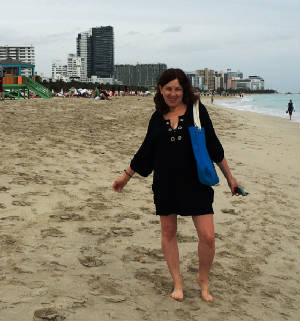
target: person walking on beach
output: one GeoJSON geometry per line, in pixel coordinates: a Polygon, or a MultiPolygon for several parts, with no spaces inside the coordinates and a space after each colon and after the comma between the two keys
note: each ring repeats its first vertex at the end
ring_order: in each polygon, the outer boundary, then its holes
{"type": "Polygon", "coordinates": [[[4,100],[5,96],[4,97],[3,82],[3,77],[5,76],[5,72],[3,67],[1,65],[0,68],[0,100],[4,100]]]}
{"type": "Polygon", "coordinates": [[[295,108],[294,108],[292,100],[290,98],[290,100],[288,104],[288,108],[286,112],[287,114],[288,112],[289,116],[289,117],[291,121],[292,114],[295,110],[295,108]]]}
{"type": "MultiPolygon", "coordinates": [[[[189,126],[194,126],[193,117],[193,104],[197,102],[199,98],[195,95],[189,80],[181,69],[169,69],[163,72],[158,82],[154,100],[156,109],[149,122],[147,134],[142,144],[122,176],[116,179],[113,184],[114,191],[121,191],[136,172],[145,177],[154,171],[152,188],[154,195],[154,201],[156,209],[156,214],[160,216],[161,230],[161,240],[162,250],[174,283],[173,291],[170,295],[174,300],[182,301],[184,297],[183,292],[183,283],[180,271],[178,246],[176,237],[177,227],[177,215],[191,216],[197,232],[198,240],[199,271],[196,279],[201,289],[202,298],[210,303],[214,299],[209,292],[208,276],[213,262],[215,251],[213,208],[214,191],[211,187],[200,183],[198,179],[196,165],[188,129],[189,126]]],[[[227,181],[233,196],[235,193],[235,187],[240,186],[232,175],[224,155],[224,150],[216,135],[209,115],[204,105],[198,101],[201,125],[205,130],[208,151],[212,160],[218,164],[227,181]]]]}

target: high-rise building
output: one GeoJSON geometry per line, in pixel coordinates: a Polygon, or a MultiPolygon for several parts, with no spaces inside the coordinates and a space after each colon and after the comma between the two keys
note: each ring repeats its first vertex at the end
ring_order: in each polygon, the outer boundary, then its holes
{"type": "Polygon", "coordinates": [[[163,71],[167,70],[167,64],[158,63],[156,64],[141,64],[133,65],[125,64],[115,65],[115,69],[114,78],[120,81],[125,85],[132,86],[143,86],[147,87],[156,86],[158,79],[163,71]]]}
{"type": "Polygon", "coordinates": [[[102,26],[100,27],[95,27],[86,32],[79,33],[76,40],[77,55],[83,58],[82,65],[82,71],[81,80],[85,81],[95,75],[98,78],[112,78],[114,71],[114,40],[113,27],[109,26],[102,26]]]}
{"type": "MultiPolygon", "coordinates": [[[[11,46],[5,45],[7,46],[0,46],[0,60],[4,60],[10,58],[21,62],[26,63],[33,65],[35,65],[35,53],[33,45],[23,46],[11,46]]],[[[23,68],[22,71],[22,75],[27,76],[31,76],[32,71],[29,69],[23,68]]]]}
{"type": "Polygon", "coordinates": [[[91,31],[89,31],[85,32],[79,33],[76,40],[77,54],[79,56],[82,58],[81,77],[81,81],[87,81],[87,79],[91,77],[91,69],[92,65],[91,63],[92,59],[91,40],[91,31]]]}
{"type": "Polygon", "coordinates": [[[243,73],[239,71],[236,72],[232,71],[230,70],[232,69],[227,69],[227,77],[230,78],[234,78],[232,77],[236,78],[243,79],[243,73]]]}
{"type": "Polygon", "coordinates": [[[210,70],[207,68],[200,70],[196,70],[197,74],[204,77],[204,86],[206,90],[211,90],[211,91],[215,90],[215,83],[214,74],[215,74],[214,70],[210,70]]]}
{"type": "Polygon", "coordinates": [[[203,90],[204,80],[204,76],[200,76],[195,72],[186,72],[186,74],[190,81],[193,87],[197,89],[203,90]]]}
{"type": "Polygon", "coordinates": [[[99,27],[92,28],[91,42],[92,58],[91,64],[92,66],[91,71],[91,75],[95,75],[99,78],[112,78],[114,71],[114,40],[113,27],[109,26],[99,27]]]}
{"type": "Polygon", "coordinates": [[[215,90],[224,90],[224,73],[220,72],[219,74],[219,72],[215,72],[215,90]]]}
{"type": "Polygon", "coordinates": [[[226,76],[226,89],[234,89],[235,83],[231,81],[236,80],[243,79],[243,73],[239,71],[235,72],[230,69],[227,69],[226,76]]]}

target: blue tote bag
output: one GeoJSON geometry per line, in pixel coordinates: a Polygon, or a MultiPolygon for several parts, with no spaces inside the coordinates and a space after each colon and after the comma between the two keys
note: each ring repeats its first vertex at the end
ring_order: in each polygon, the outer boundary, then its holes
{"type": "Polygon", "coordinates": [[[199,114],[199,108],[198,103],[195,103],[193,107],[194,126],[188,128],[190,134],[193,151],[196,162],[197,169],[199,181],[203,184],[210,186],[216,185],[219,181],[219,179],[215,169],[212,161],[207,150],[206,143],[205,133],[205,129],[201,127],[200,119],[199,114]]]}

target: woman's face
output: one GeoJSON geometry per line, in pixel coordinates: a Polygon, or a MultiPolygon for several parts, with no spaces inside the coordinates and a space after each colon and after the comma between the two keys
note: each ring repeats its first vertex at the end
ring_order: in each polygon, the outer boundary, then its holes
{"type": "Polygon", "coordinates": [[[183,94],[183,89],[179,82],[177,78],[169,82],[162,87],[163,86],[158,87],[160,88],[161,95],[162,94],[165,101],[165,102],[169,107],[174,108],[182,104],[183,94]]]}

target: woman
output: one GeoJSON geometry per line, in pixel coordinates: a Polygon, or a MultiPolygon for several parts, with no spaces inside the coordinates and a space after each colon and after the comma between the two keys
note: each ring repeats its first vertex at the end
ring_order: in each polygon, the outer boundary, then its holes
{"type": "MultiPolygon", "coordinates": [[[[192,149],[188,128],[193,125],[193,105],[198,99],[193,90],[190,81],[181,69],[167,69],[161,76],[158,82],[157,91],[154,98],[156,109],[150,120],[147,133],[143,143],[133,158],[129,166],[121,177],[115,180],[112,187],[116,191],[121,191],[136,172],[145,177],[154,171],[153,184],[154,201],[156,208],[156,214],[160,216],[161,228],[161,238],[162,250],[174,283],[174,288],[170,296],[176,300],[183,301],[183,284],[180,272],[178,246],[176,237],[177,225],[177,215],[191,216],[197,231],[198,239],[199,272],[197,276],[197,281],[201,289],[203,299],[207,301],[214,301],[208,290],[208,276],[213,260],[215,251],[213,213],[212,205],[214,196],[214,192],[211,187],[201,184],[198,179],[196,165],[192,149]]],[[[225,158],[223,148],[216,135],[206,108],[199,101],[199,107],[201,126],[205,128],[207,146],[211,159],[217,163],[226,178],[232,193],[238,184],[231,174],[225,158]]]]}
{"type": "Polygon", "coordinates": [[[290,98],[289,104],[288,102],[288,106],[287,113],[289,113],[289,117],[291,121],[292,115],[292,113],[295,111],[292,100],[290,98]]]}

